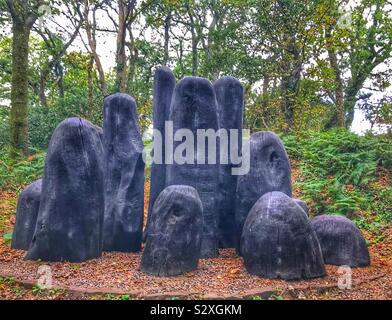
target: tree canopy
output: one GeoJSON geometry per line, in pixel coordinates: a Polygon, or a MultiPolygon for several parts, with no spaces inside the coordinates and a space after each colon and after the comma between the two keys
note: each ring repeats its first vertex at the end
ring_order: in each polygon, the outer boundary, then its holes
{"type": "Polygon", "coordinates": [[[164,65],[172,67],[178,79],[190,75],[205,77],[213,81],[224,75],[231,75],[240,79],[245,89],[245,126],[253,131],[266,129],[281,132],[297,132],[309,128],[320,130],[332,127],[349,127],[353,121],[355,109],[361,110],[372,126],[383,125],[391,131],[391,97],[392,3],[384,0],[304,0],[128,0],[38,1],[0,0],[0,19],[2,26],[0,45],[0,97],[2,124],[0,134],[8,141],[16,153],[28,154],[28,147],[43,147],[55,125],[65,117],[72,115],[82,116],[99,125],[101,121],[101,107],[104,96],[117,91],[126,92],[134,96],[138,104],[141,128],[146,131],[152,121],[152,101],[153,73],[157,66],[164,65]]]}

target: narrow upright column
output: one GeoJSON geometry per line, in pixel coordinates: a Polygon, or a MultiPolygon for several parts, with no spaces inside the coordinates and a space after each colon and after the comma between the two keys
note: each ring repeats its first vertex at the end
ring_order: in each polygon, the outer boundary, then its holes
{"type": "MultiPolygon", "coordinates": [[[[219,127],[226,130],[228,137],[227,142],[229,147],[231,145],[239,147],[235,150],[231,150],[231,154],[235,153],[239,156],[241,155],[242,143],[243,112],[244,98],[243,87],[237,79],[227,76],[217,80],[214,84],[214,89],[216,94],[218,105],[218,111],[219,127]],[[230,132],[231,128],[237,130],[239,140],[232,144],[230,132]]],[[[237,176],[231,173],[232,168],[237,166],[233,163],[233,159],[228,155],[228,164],[221,164],[219,178],[219,201],[218,205],[219,215],[219,243],[220,247],[226,248],[235,246],[236,233],[235,220],[235,197],[237,182],[237,176]]]]}
{"type": "Polygon", "coordinates": [[[164,162],[165,156],[165,121],[169,120],[170,107],[173,93],[176,82],[175,76],[169,68],[165,67],[161,67],[156,70],[154,78],[153,118],[153,129],[160,133],[161,141],[155,137],[154,138],[155,143],[160,143],[161,154],[159,156],[161,163],[156,163],[152,162],[150,181],[150,195],[149,200],[147,225],[145,234],[147,234],[150,223],[153,205],[160,192],[165,188],[166,180],[166,166],[164,162]]]}
{"type": "Polygon", "coordinates": [[[259,198],[266,193],[274,191],[279,191],[291,197],[292,193],[291,180],[291,170],[289,160],[283,144],[281,140],[275,133],[268,131],[262,131],[253,133],[248,143],[251,144],[247,150],[251,155],[245,157],[250,159],[250,170],[246,175],[238,176],[237,190],[236,195],[236,218],[238,242],[241,235],[243,226],[250,210],[259,198]]]}
{"type": "Polygon", "coordinates": [[[211,84],[208,80],[197,77],[186,77],[177,84],[174,91],[170,114],[170,120],[173,121],[174,143],[174,164],[168,165],[166,174],[167,180],[167,185],[188,185],[193,187],[198,191],[203,207],[203,217],[204,223],[201,250],[201,257],[216,257],[218,253],[218,240],[217,235],[218,219],[217,204],[218,180],[219,166],[216,162],[215,157],[215,164],[209,164],[208,159],[209,153],[208,142],[206,138],[200,137],[200,142],[197,135],[198,129],[211,129],[215,133],[218,129],[217,106],[215,93],[211,84]],[[204,141],[206,145],[197,147],[197,142],[201,143],[204,141]]]}
{"type": "Polygon", "coordinates": [[[104,127],[103,127],[105,159],[105,203],[104,226],[104,251],[136,252],[141,249],[144,203],[144,161],[142,156],[143,150],[143,144],[138,124],[137,108],[135,100],[127,94],[117,93],[106,98],[104,105],[104,127]]]}

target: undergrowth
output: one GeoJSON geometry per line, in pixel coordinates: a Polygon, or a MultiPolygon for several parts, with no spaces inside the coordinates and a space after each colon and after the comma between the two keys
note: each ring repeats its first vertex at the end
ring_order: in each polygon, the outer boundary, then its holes
{"type": "Polygon", "coordinates": [[[45,158],[45,153],[38,151],[34,154],[26,158],[17,160],[13,160],[9,158],[9,154],[7,150],[2,150],[0,153],[0,191],[20,191],[23,187],[42,176],[45,158]]]}
{"type": "MultiPolygon", "coordinates": [[[[311,215],[330,214],[344,215],[353,220],[359,226],[375,233],[379,233],[392,221],[392,145],[391,140],[381,136],[359,136],[347,130],[335,129],[324,132],[306,132],[298,136],[291,135],[282,137],[289,156],[299,167],[299,177],[294,183],[302,199],[306,201],[310,208],[311,215]]],[[[3,150],[0,154],[0,191],[19,191],[34,180],[42,176],[45,156],[44,152],[40,151],[29,157],[19,161],[10,160],[8,153],[3,150]]]]}
{"type": "Polygon", "coordinates": [[[299,136],[284,136],[283,140],[290,158],[298,164],[300,173],[295,185],[303,199],[308,203],[312,215],[329,214],[344,215],[353,220],[359,226],[375,232],[379,232],[392,221],[392,192],[391,181],[392,159],[392,147],[391,140],[381,136],[360,136],[343,129],[335,129],[324,132],[307,132],[299,136]]]}

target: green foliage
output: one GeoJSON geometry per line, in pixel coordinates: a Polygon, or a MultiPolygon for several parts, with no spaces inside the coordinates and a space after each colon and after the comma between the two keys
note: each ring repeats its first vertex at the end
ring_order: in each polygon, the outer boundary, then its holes
{"type": "Polygon", "coordinates": [[[44,291],[44,289],[38,285],[34,285],[36,286],[33,286],[32,290],[32,294],[35,295],[41,295],[44,291]]]}
{"type": "Polygon", "coordinates": [[[380,184],[377,178],[380,174],[384,177],[391,173],[391,160],[392,144],[387,138],[380,136],[359,136],[344,129],[337,129],[324,132],[307,131],[300,136],[287,136],[283,138],[287,150],[291,159],[295,160],[299,165],[300,175],[296,184],[303,199],[309,203],[312,215],[329,214],[337,214],[347,216],[355,220],[363,226],[370,229],[370,225],[381,226],[391,222],[392,202],[392,188],[388,186],[388,181],[380,184]],[[371,223],[366,224],[370,219],[371,223]]]}
{"type": "Polygon", "coordinates": [[[0,277],[0,284],[4,283],[9,284],[14,284],[15,282],[15,278],[13,277],[0,277]]]}
{"type": "Polygon", "coordinates": [[[12,239],[12,233],[6,233],[3,235],[4,241],[5,239],[4,243],[9,244],[11,243],[12,239]]]}
{"type": "Polygon", "coordinates": [[[0,190],[14,191],[18,191],[26,185],[30,183],[34,180],[42,176],[45,157],[45,153],[39,152],[31,156],[26,159],[18,160],[13,160],[9,158],[9,154],[7,150],[3,150],[0,155],[0,190]]]}

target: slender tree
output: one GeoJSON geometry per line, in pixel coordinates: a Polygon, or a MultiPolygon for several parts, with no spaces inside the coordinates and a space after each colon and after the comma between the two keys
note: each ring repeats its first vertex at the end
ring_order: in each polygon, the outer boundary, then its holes
{"type": "Polygon", "coordinates": [[[28,69],[29,47],[29,38],[32,28],[39,16],[39,8],[46,2],[38,0],[34,1],[18,0],[6,0],[7,5],[12,21],[12,31],[13,35],[12,52],[12,69],[11,92],[11,156],[15,158],[20,154],[24,155],[28,154],[29,141],[28,136],[28,69]]]}

